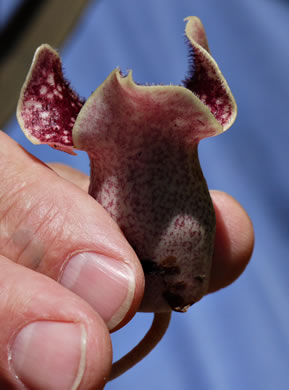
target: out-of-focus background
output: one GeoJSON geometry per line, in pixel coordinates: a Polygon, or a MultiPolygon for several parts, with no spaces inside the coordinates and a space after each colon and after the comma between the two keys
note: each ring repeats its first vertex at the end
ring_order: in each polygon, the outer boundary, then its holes
{"type": "MultiPolygon", "coordinates": [[[[188,57],[184,37],[184,18],[189,15],[198,15],[205,25],[211,50],[229,84],[238,104],[238,119],[228,132],[218,137],[204,140],[200,146],[200,158],[209,187],[226,191],[239,200],[251,217],[256,231],[256,243],[252,261],[242,276],[232,286],[205,298],[186,314],[174,313],[171,325],[163,341],[144,361],[120,378],[107,385],[107,389],[170,390],[254,390],[289,389],[289,172],[289,1],[283,0],[148,0],[144,1],[126,0],[94,0],[86,2],[86,9],[79,5],[79,10],[71,10],[68,5],[64,16],[76,11],[76,16],[70,15],[70,24],[61,32],[63,18],[50,18],[46,21],[55,35],[49,40],[49,28],[42,32],[47,41],[60,49],[66,76],[75,90],[86,99],[116,66],[123,70],[132,69],[134,78],[138,83],[181,83],[188,69],[188,57]]],[[[88,173],[88,162],[85,154],[79,153],[76,158],[43,146],[33,146],[24,138],[13,113],[3,129],[32,153],[44,161],[63,161],[88,173]]],[[[138,342],[150,325],[151,314],[137,314],[128,326],[113,335],[115,358],[120,357],[138,342]]],[[[22,1],[1,0],[1,31],[22,1]]],[[[12,52],[16,50],[25,68],[30,47],[15,41],[0,64],[7,63],[12,52]]],[[[0,111],[4,110],[5,102],[4,83],[9,88],[2,72],[0,111]]],[[[59,1],[37,1],[46,7],[59,1]]]]}

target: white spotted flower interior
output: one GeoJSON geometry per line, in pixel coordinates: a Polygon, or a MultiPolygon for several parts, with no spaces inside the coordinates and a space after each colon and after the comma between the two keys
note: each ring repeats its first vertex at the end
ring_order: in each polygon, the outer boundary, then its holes
{"type": "Polygon", "coordinates": [[[216,63],[210,54],[203,26],[197,17],[188,17],[186,27],[186,34],[192,57],[192,69],[183,86],[144,86],[134,83],[131,72],[124,77],[118,69],[114,70],[85,102],[75,94],[63,77],[61,62],[58,53],[46,44],[40,46],[36,51],[31,68],[22,90],[17,111],[18,120],[27,137],[34,143],[43,143],[70,153],[76,148],[88,152],[91,164],[91,179],[89,192],[110,214],[120,227],[141,261],[146,276],[146,288],[141,310],[155,312],[184,311],[207,292],[209,280],[215,230],[215,216],[208,189],[199,164],[197,148],[201,139],[221,133],[230,127],[236,117],[236,105],[229,89],[216,63]]]}

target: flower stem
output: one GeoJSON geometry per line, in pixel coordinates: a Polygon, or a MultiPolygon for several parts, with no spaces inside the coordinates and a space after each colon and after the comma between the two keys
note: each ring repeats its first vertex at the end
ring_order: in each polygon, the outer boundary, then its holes
{"type": "Polygon", "coordinates": [[[113,364],[112,369],[109,380],[113,380],[124,373],[135,365],[148,355],[160,341],[164,335],[169,325],[171,317],[171,312],[166,312],[164,313],[154,313],[154,316],[152,324],[149,330],[140,342],[129,352],[123,357],[114,363],[113,364]]]}

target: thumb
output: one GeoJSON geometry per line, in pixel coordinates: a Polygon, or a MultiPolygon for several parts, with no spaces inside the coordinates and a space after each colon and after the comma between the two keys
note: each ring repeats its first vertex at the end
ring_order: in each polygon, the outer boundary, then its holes
{"type": "Polygon", "coordinates": [[[0,255],[0,281],[1,289],[0,312],[0,389],[23,389],[23,383],[27,388],[37,390],[44,389],[48,390],[59,389],[102,389],[110,371],[111,363],[111,345],[108,330],[100,317],[92,309],[88,304],[83,304],[70,292],[51,279],[15,263],[0,255]]]}

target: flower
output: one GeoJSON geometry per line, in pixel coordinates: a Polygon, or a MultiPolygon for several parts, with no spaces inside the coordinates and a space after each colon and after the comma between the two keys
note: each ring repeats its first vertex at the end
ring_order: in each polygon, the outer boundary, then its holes
{"type": "Polygon", "coordinates": [[[119,69],[114,70],[85,102],[77,96],[63,76],[61,62],[58,53],[46,44],[40,46],[36,51],[31,68],[21,92],[17,110],[18,121],[27,137],[34,143],[44,143],[72,154],[74,148],[88,152],[91,164],[91,178],[89,192],[107,210],[123,231],[142,263],[146,279],[146,288],[141,310],[145,311],[162,312],[173,310],[184,311],[207,292],[208,287],[215,232],[215,215],[208,189],[199,164],[197,146],[201,139],[221,133],[231,127],[236,115],[236,105],[228,86],[215,61],[210,54],[204,29],[200,20],[195,17],[188,17],[185,31],[192,57],[191,72],[184,82],[184,86],[138,85],[133,81],[131,72],[123,76],[119,69]]]}

